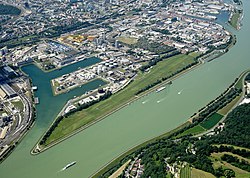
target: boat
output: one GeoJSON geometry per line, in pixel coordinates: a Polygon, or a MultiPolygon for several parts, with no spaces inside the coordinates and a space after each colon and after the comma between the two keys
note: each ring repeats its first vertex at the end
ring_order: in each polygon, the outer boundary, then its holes
{"type": "Polygon", "coordinates": [[[182,90],[178,92],[178,96],[179,95],[181,94],[183,90],[182,90]]]}
{"type": "Polygon", "coordinates": [[[62,170],[65,170],[76,164],[76,161],[74,161],[70,163],[65,166],[62,170]]]}
{"type": "Polygon", "coordinates": [[[157,93],[165,89],[167,87],[161,87],[156,90],[157,93]]]}

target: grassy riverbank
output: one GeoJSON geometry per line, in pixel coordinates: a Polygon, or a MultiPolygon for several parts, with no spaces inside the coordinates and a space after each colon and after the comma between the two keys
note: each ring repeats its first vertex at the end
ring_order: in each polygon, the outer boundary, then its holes
{"type": "Polygon", "coordinates": [[[237,11],[235,12],[234,12],[230,20],[229,19],[229,24],[236,29],[240,28],[238,27],[239,19],[241,15],[242,14],[238,11],[237,11]]]}
{"type": "Polygon", "coordinates": [[[75,113],[62,120],[52,133],[48,138],[44,145],[40,145],[42,149],[47,146],[59,141],[59,140],[68,136],[78,129],[89,124],[94,122],[104,117],[117,110],[123,106],[127,103],[132,101],[132,100],[136,99],[135,93],[149,85],[164,77],[169,77],[174,73],[178,71],[195,62],[194,59],[198,54],[191,53],[193,54],[187,55],[181,54],[162,61],[160,62],[149,71],[151,72],[140,73],[139,72],[137,76],[134,81],[130,84],[124,89],[116,94],[115,94],[108,99],[100,102],[88,108],[81,111],[75,113]]]}
{"type": "MultiPolygon", "coordinates": [[[[106,165],[99,170],[94,174],[91,176],[95,177],[99,177],[107,172],[108,170],[115,169],[117,165],[121,164],[125,159],[126,161],[125,157],[129,157],[130,158],[134,156],[136,156],[136,151],[138,155],[139,150],[143,150],[143,148],[146,148],[146,144],[149,148],[149,145],[153,145],[155,143],[160,143],[162,138],[162,140],[169,138],[176,138],[175,134],[184,129],[189,127],[192,123],[188,121],[181,126],[167,133],[143,143],[140,145],[138,145],[125,153],[124,153],[117,158],[113,160],[112,160],[106,165]]],[[[204,122],[201,122],[201,124],[194,126],[196,127],[191,127],[191,129],[186,129],[182,134],[182,136],[186,135],[190,135],[197,134],[202,132],[206,133],[205,131],[210,128],[214,126],[215,124],[219,122],[219,120],[223,118],[223,116],[218,113],[223,113],[223,115],[226,115],[234,109],[242,98],[242,94],[246,91],[243,90],[243,92],[233,100],[230,102],[216,113],[210,116],[210,119],[209,119],[204,122]],[[207,125],[207,129],[203,128],[204,127],[206,127],[207,125]],[[201,126],[202,124],[203,123],[203,126],[201,126]]],[[[249,71],[246,71],[241,74],[240,78],[236,81],[232,87],[233,88],[235,87],[239,89],[243,89],[243,82],[246,76],[249,71]]],[[[208,177],[214,177],[211,173],[207,173],[203,171],[199,170],[202,174],[206,173],[208,177]]],[[[180,134],[176,136],[180,139],[180,134]]],[[[194,175],[194,173],[192,173],[192,177],[196,177],[194,175]]]]}

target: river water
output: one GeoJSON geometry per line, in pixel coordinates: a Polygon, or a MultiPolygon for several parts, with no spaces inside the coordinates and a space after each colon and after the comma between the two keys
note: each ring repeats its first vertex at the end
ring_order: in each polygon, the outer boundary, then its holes
{"type": "MultiPolygon", "coordinates": [[[[249,48],[250,44],[250,8],[250,0],[243,0],[244,12],[243,26],[241,30],[235,33],[237,36],[237,44],[226,54],[191,71],[185,75],[172,82],[174,83],[161,92],[157,93],[154,92],[140,99],[108,117],[102,121],[37,156],[31,156],[30,151],[36,142],[46,129],[63,106],[67,99],[68,99],[85,91],[78,89],[63,95],[53,98],[51,94],[51,90],[42,78],[37,79],[35,75],[40,75],[37,69],[32,66],[25,67],[23,70],[31,76],[35,85],[39,87],[36,95],[40,97],[41,102],[37,107],[38,116],[35,125],[32,129],[25,137],[15,150],[0,166],[0,177],[9,178],[58,178],[56,177],[65,178],[88,177],[101,167],[111,160],[130,148],[147,140],[170,130],[185,122],[192,114],[222,93],[240,74],[243,71],[250,68],[249,48]],[[64,166],[73,161],[77,161],[76,165],[65,171],[60,171],[64,166]]],[[[95,83],[86,88],[96,87],[95,83]]],[[[62,73],[66,71],[63,68],[62,73]]]]}

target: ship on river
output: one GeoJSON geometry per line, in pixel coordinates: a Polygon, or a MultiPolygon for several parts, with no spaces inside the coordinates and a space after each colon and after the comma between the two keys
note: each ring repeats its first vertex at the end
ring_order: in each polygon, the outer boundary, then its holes
{"type": "Polygon", "coordinates": [[[157,89],[156,90],[157,93],[165,89],[167,87],[161,87],[157,89]]]}
{"type": "Polygon", "coordinates": [[[72,162],[66,165],[62,170],[65,170],[76,164],[76,161],[75,161],[73,162],[72,162]]]}

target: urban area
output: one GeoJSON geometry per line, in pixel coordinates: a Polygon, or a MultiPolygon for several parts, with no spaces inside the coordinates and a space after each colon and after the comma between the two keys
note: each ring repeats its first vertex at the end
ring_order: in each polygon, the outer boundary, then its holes
{"type": "MultiPolygon", "coordinates": [[[[63,67],[89,59],[97,59],[101,61],[87,67],[79,68],[72,72],[51,80],[51,90],[54,95],[59,95],[70,91],[77,87],[81,87],[94,80],[102,80],[105,84],[80,96],[77,96],[63,108],[61,115],[70,113],[82,105],[97,101],[108,93],[114,94],[120,91],[132,82],[140,71],[150,72],[152,66],[160,60],[166,60],[170,57],[180,54],[198,53],[206,55],[213,51],[224,53],[226,48],[232,41],[234,37],[221,25],[215,21],[220,13],[228,13],[232,15],[240,10],[235,6],[216,0],[126,0],[122,1],[114,0],[99,0],[95,1],[89,0],[51,0],[33,1],[6,0],[0,1],[0,5],[10,5],[20,10],[14,14],[0,14],[0,134],[0,156],[2,160],[6,155],[18,142],[32,126],[35,119],[35,104],[39,104],[39,98],[34,97],[34,91],[39,90],[20,69],[24,65],[34,64],[42,70],[49,73],[54,70],[61,70],[63,67]]],[[[140,177],[144,169],[139,158],[131,162],[126,172],[127,177],[140,177]]],[[[175,174],[175,168],[169,165],[168,169],[175,174]]]]}

